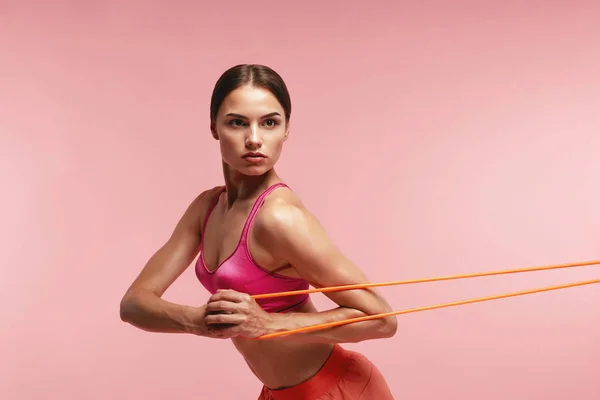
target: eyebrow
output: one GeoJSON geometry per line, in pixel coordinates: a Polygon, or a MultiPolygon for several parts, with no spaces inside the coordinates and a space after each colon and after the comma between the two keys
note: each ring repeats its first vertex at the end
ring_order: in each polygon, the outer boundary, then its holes
{"type": "MultiPolygon", "coordinates": [[[[226,117],[230,116],[245,119],[247,119],[247,117],[239,114],[233,113],[229,113],[225,115],[226,117]]],[[[277,112],[273,112],[260,117],[262,118],[266,118],[276,116],[281,116],[281,114],[277,112]]]]}

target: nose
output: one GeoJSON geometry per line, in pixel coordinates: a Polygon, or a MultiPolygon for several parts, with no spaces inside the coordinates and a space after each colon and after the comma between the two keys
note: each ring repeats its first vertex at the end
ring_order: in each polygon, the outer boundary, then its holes
{"type": "Polygon", "coordinates": [[[262,145],[262,140],[259,134],[258,128],[254,125],[252,125],[249,130],[249,132],[246,138],[246,146],[251,149],[254,150],[260,148],[262,145]]]}

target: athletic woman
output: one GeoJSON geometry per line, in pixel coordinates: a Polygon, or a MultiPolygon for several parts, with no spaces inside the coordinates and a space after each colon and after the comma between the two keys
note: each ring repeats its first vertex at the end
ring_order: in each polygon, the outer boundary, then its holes
{"type": "Polygon", "coordinates": [[[238,65],[224,72],[215,84],[210,107],[210,128],[213,138],[219,142],[223,167],[224,185],[203,191],[192,201],[167,241],[152,256],[122,298],[120,312],[122,320],[146,331],[184,333],[217,339],[230,339],[253,373],[264,385],[258,399],[362,399],[385,400],[393,398],[380,371],[364,355],[343,348],[341,344],[393,337],[397,328],[396,317],[383,318],[269,339],[257,339],[261,335],[312,325],[390,311],[389,304],[374,290],[366,289],[326,293],[338,306],[330,310],[317,311],[308,294],[255,300],[251,295],[347,284],[367,283],[366,275],[335,246],[320,223],[305,207],[295,192],[283,182],[274,169],[290,131],[291,102],[287,87],[280,75],[268,67],[260,65],[238,65]],[[194,260],[197,279],[211,294],[206,304],[199,306],[179,305],[162,299],[162,295],[194,260]]]}

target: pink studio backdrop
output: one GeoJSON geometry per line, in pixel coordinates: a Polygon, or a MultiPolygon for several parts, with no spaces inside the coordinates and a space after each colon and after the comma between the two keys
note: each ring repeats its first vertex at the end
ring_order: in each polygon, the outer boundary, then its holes
{"type": "MultiPolygon", "coordinates": [[[[600,259],[600,87],[599,8],[590,2],[369,2],[359,6],[340,1],[303,3],[261,2],[127,2],[36,2],[0,2],[0,86],[2,255],[0,287],[2,295],[0,399],[254,399],[260,387],[230,343],[188,336],[144,333],[119,321],[119,298],[151,254],[165,241],[187,204],[200,190],[222,183],[218,146],[208,132],[208,102],[213,83],[224,69],[239,62],[266,63],[282,73],[293,95],[292,135],[278,170],[327,228],[335,241],[375,282],[600,259]]],[[[399,316],[399,332],[393,339],[349,345],[370,357],[382,369],[398,399],[591,400],[600,399],[600,284],[553,292],[399,316]]],[[[396,310],[600,277],[600,266],[574,269],[387,288],[381,288],[396,310]]],[[[199,305],[208,298],[190,268],[166,295],[166,299],[199,305]]],[[[318,305],[331,306],[323,296],[317,296],[318,305]]]]}

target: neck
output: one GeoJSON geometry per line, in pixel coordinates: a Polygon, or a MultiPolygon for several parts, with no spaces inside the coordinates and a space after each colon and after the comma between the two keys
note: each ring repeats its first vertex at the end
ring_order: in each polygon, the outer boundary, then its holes
{"type": "Polygon", "coordinates": [[[270,186],[281,181],[281,180],[273,168],[262,175],[251,176],[242,174],[232,168],[223,161],[223,170],[225,183],[227,194],[228,205],[231,206],[236,200],[240,200],[253,198],[270,186]]]}

